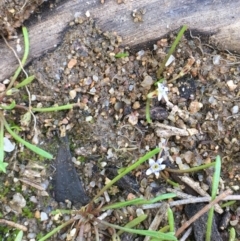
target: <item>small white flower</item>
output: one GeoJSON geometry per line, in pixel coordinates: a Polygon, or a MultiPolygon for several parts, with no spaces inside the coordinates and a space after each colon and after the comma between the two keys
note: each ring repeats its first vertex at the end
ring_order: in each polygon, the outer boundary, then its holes
{"type": "Polygon", "coordinates": [[[149,161],[150,168],[146,171],[146,174],[149,175],[153,173],[154,173],[157,178],[159,177],[159,175],[160,171],[164,170],[166,167],[166,165],[161,163],[163,162],[163,158],[161,158],[157,160],[156,161],[150,158],[149,161]]]}
{"type": "Polygon", "coordinates": [[[160,83],[156,84],[158,85],[158,90],[157,88],[158,94],[158,100],[159,102],[162,98],[163,99],[167,102],[169,102],[168,97],[168,89],[164,84],[160,83]]]}

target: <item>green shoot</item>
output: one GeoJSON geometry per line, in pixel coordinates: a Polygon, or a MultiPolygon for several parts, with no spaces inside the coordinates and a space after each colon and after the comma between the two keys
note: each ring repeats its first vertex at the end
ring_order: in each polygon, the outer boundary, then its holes
{"type": "Polygon", "coordinates": [[[120,226],[109,223],[102,220],[101,219],[101,223],[107,226],[108,227],[112,227],[112,228],[121,230],[126,232],[133,233],[145,236],[149,236],[154,238],[158,238],[158,240],[169,240],[177,241],[177,238],[175,237],[173,232],[165,233],[160,232],[156,231],[146,230],[132,229],[124,227],[120,227],[120,226]]]}
{"type": "MultiPolygon", "coordinates": [[[[212,187],[211,200],[213,201],[216,197],[219,183],[221,170],[221,161],[220,156],[217,156],[216,158],[215,167],[215,171],[213,177],[212,183],[212,187]]],[[[214,211],[214,207],[210,207],[212,208],[209,210],[207,223],[206,240],[206,241],[210,241],[211,239],[212,224],[213,220],[214,211]]]]}
{"type": "Polygon", "coordinates": [[[222,208],[223,208],[231,206],[237,202],[233,200],[231,201],[229,201],[225,203],[220,205],[221,207],[222,208]]]}
{"type": "Polygon", "coordinates": [[[130,55],[126,52],[122,52],[118,53],[114,56],[117,58],[122,58],[127,57],[130,55]]]}
{"type": "Polygon", "coordinates": [[[4,172],[5,174],[6,172],[6,168],[8,165],[8,163],[4,162],[4,124],[1,120],[0,123],[0,171],[4,172]]]}
{"type": "Polygon", "coordinates": [[[13,109],[16,105],[15,101],[13,100],[10,105],[4,106],[5,105],[0,105],[0,109],[1,108],[5,110],[9,110],[13,109]]]}
{"type": "Polygon", "coordinates": [[[147,123],[152,123],[151,117],[150,114],[150,108],[151,100],[148,98],[146,101],[146,117],[147,123]]]}
{"type": "Polygon", "coordinates": [[[168,216],[168,220],[170,232],[175,232],[174,221],[174,216],[172,211],[171,208],[168,208],[167,212],[168,216]]]}
{"type": "Polygon", "coordinates": [[[175,169],[170,169],[168,168],[164,169],[168,172],[177,173],[189,173],[199,171],[210,167],[215,165],[215,162],[207,164],[205,164],[197,167],[186,169],[181,170],[175,169]]]}
{"type": "Polygon", "coordinates": [[[104,210],[113,209],[125,207],[131,205],[138,205],[151,204],[164,200],[169,199],[177,196],[173,193],[166,193],[168,194],[163,194],[156,197],[150,200],[146,200],[142,198],[138,198],[131,200],[123,202],[113,203],[115,204],[108,205],[102,208],[100,209],[104,211],[104,210]]]}
{"type": "Polygon", "coordinates": [[[109,188],[116,182],[124,176],[130,172],[135,169],[147,160],[158,153],[159,153],[160,149],[161,148],[155,148],[155,149],[149,152],[144,156],[139,159],[139,160],[130,166],[128,167],[118,175],[103,188],[100,191],[95,197],[93,200],[93,201],[97,199],[99,197],[109,188]]]}
{"type": "MultiPolygon", "coordinates": [[[[145,214],[143,214],[138,217],[134,219],[128,223],[123,227],[127,228],[131,228],[136,226],[142,222],[147,218],[147,215],[145,214]]],[[[120,235],[125,231],[119,230],[117,234],[117,235],[121,236],[120,235]]]]}
{"type": "Polygon", "coordinates": [[[168,53],[158,70],[157,73],[157,79],[160,79],[163,71],[165,67],[165,65],[170,56],[172,55],[176,48],[176,47],[181,39],[184,33],[187,29],[187,27],[188,26],[184,25],[179,32],[168,53]]]}
{"type": "Polygon", "coordinates": [[[235,227],[231,227],[230,229],[229,236],[229,241],[235,241],[236,239],[236,232],[234,228],[235,227]]]}
{"type": "Polygon", "coordinates": [[[11,81],[8,86],[7,90],[9,90],[13,85],[20,73],[23,68],[24,64],[25,65],[29,52],[29,40],[27,28],[23,26],[22,29],[24,40],[24,54],[22,59],[20,63],[20,65],[15,72],[14,76],[11,79],[11,81]]]}
{"type": "MultiPolygon", "coordinates": [[[[165,67],[165,65],[167,61],[174,51],[175,51],[176,47],[181,39],[183,35],[187,28],[187,27],[188,26],[184,25],[179,32],[168,53],[164,60],[161,64],[161,65],[157,71],[157,77],[158,81],[154,83],[155,87],[158,83],[162,83],[164,81],[163,77],[161,80],[160,78],[165,67]]],[[[146,109],[145,114],[146,112],[146,117],[147,123],[151,123],[150,110],[150,102],[149,98],[147,98],[146,105],[146,109]]]]}
{"type": "Polygon", "coordinates": [[[75,221],[74,219],[71,219],[61,225],[59,225],[59,226],[55,228],[46,235],[38,240],[39,241],[44,241],[51,237],[53,235],[58,232],[65,227],[69,225],[75,221]]]}
{"type": "Polygon", "coordinates": [[[16,89],[17,87],[17,89],[25,86],[31,83],[35,78],[35,76],[30,76],[25,79],[20,83],[15,86],[16,89]]]}
{"type": "Polygon", "coordinates": [[[23,236],[23,232],[24,231],[20,230],[17,235],[14,241],[22,241],[23,236]]]}
{"type": "Polygon", "coordinates": [[[75,104],[69,104],[61,106],[56,106],[45,108],[36,108],[32,107],[32,111],[35,112],[49,112],[56,111],[65,110],[72,109],[74,105],[75,104]]]}
{"type": "Polygon", "coordinates": [[[24,145],[29,149],[36,153],[37,154],[48,159],[52,159],[54,157],[51,154],[41,149],[36,146],[35,146],[24,140],[18,135],[14,132],[13,132],[3,116],[0,116],[0,121],[4,123],[4,126],[6,129],[11,135],[15,140],[24,145]]]}

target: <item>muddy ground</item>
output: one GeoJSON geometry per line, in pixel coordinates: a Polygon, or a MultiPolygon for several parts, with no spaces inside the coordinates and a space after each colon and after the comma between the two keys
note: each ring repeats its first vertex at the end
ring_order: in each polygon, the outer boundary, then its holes
{"type": "MultiPolygon", "coordinates": [[[[240,102],[240,75],[239,56],[228,51],[220,51],[207,43],[202,43],[200,38],[192,36],[188,38],[183,37],[174,54],[175,60],[164,68],[163,76],[167,83],[168,91],[168,99],[173,105],[167,105],[166,101],[153,98],[150,104],[152,124],[147,123],[145,113],[147,94],[156,89],[153,83],[157,81],[156,72],[163,61],[177,33],[170,33],[167,38],[161,39],[147,49],[132,50],[127,47],[121,47],[122,38],[115,33],[103,33],[95,21],[91,19],[78,18],[70,24],[63,38],[62,44],[53,51],[35,60],[25,68],[27,73],[36,75],[36,80],[29,85],[32,106],[44,107],[74,103],[79,105],[71,110],[43,113],[35,113],[36,121],[35,131],[33,121],[20,134],[30,142],[38,130],[37,142],[39,146],[56,156],[60,144],[58,136],[66,131],[73,162],[89,200],[104,186],[106,178],[112,179],[120,168],[126,167],[157,146],[164,140],[168,140],[163,157],[166,165],[181,169],[198,166],[213,161],[217,155],[221,155],[222,165],[220,192],[230,186],[235,194],[239,194],[240,165],[239,161],[240,117],[239,112],[240,102]],[[194,129],[195,134],[182,136],[178,133],[163,130],[166,126],[176,127],[182,130],[194,129]],[[188,73],[177,80],[170,81],[183,70],[184,66],[190,67],[188,73]],[[129,53],[127,57],[116,58],[116,53],[129,53]]],[[[62,222],[69,220],[70,215],[66,214],[57,219],[50,212],[58,208],[70,208],[79,207],[79,204],[64,203],[60,204],[54,200],[54,186],[51,181],[57,168],[58,161],[46,161],[17,145],[15,152],[7,155],[9,166],[6,174],[1,174],[1,215],[3,219],[12,220],[27,227],[23,240],[37,240],[62,222]],[[32,186],[33,181],[45,189],[32,186]]],[[[168,185],[162,176],[157,179],[154,174],[145,175],[149,166],[147,162],[132,172],[127,183],[114,186],[108,192],[111,202],[127,199],[131,195],[137,197],[142,196],[149,198],[165,192],[168,185]]],[[[106,219],[110,222],[124,225],[136,216],[136,207],[130,209],[116,210],[106,219]]],[[[227,240],[229,226],[234,225],[239,239],[240,230],[238,202],[230,206],[231,222],[224,231],[219,230],[222,240],[227,240]]],[[[198,182],[203,186],[210,188],[213,169],[189,175],[198,182]]],[[[173,207],[177,228],[186,219],[183,206],[173,207]]],[[[7,226],[0,226],[0,235],[4,241],[9,239],[17,231],[7,226]]],[[[29,102],[26,91],[23,89],[14,97],[19,105],[28,106],[29,102]]],[[[7,119],[20,126],[20,115],[25,112],[17,110],[6,115],[7,119]]],[[[146,211],[150,216],[139,228],[148,229],[155,215],[156,209],[146,211]]],[[[66,240],[66,235],[74,227],[70,227],[56,234],[51,240],[66,240]]],[[[105,230],[100,233],[101,240],[111,240],[111,231],[105,230]]],[[[84,234],[87,240],[94,240],[94,229],[88,229],[84,234]]],[[[131,236],[128,240],[144,240],[140,237],[131,236]]],[[[192,234],[191,240],[197,240],[192,234]]],[[[168,176],[168,172],[162,171],[168,176]]]]}

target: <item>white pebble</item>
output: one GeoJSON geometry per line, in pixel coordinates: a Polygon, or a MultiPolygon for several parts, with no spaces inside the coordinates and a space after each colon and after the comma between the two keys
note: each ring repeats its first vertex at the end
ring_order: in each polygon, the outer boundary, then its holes
{"type": "Polygon", "coordinates": [[[3,140],[3,148],[5,152],[12,152],[15,148],[15,143],[13,143],[6,137],[4,137],[3,140]]]}
{"type": "Polygon", "coordinates": [[[144,214],[144,211],[141,209],[140,208],[136,209],[137,218],[138,216],[139,218],[139,216],[144,214]]]}
{"type": "Polygon", "coordinates": [[[220,60],[221,56],[219,55],[215,55],[213,58],[213,64],[215,65],[219,65],[220,64],[220,60]]]}
{"type": "Polygon", "coordinates": [[[85,15],[87,16],[85,17],[90,17],[90,12],[88,11],[86,11],[85,15]]]}
{"type": "Polygon", "coordinates": [[[237,114],[239,110],[239,108],[236,104],[235,106],[233,106],[231,110],[232,112],[232,114],[237,114]]]}
{"type": "Polygon", "coordinates": [[[44,221],[48,220],[48,216],[45,212],[41,212],[40,220],[43,221],[44,221]]]}
{"type": "Polygon", "coordinates": [[[87,122],[91,122],[93,118],[92,116],[87,116],[86,119],[87,122]]]}

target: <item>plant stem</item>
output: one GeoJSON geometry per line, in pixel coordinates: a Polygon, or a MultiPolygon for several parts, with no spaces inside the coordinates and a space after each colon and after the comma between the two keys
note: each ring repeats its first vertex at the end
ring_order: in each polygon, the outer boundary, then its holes
{"type": "Polygon", "coordinates": [[[15,81],[19,75],[25,64],[29,53],[29,40],[27,28],[23,26],[22,29],[24,40],[24,54],[20,65],[15,72],[14,76],[11,79],[11,81],[8,86],[6,91],[10,89],[13,85],[15,81]]]}
{"type": "Polygon", "coordinates": [[[177,45],[181,39],[183,35],[187,28],[186,24],[185,26],[184,24],[183,26],[179,32],[169,51],[167,55],[161,65],[157,71],[157,79],[160,79],[162,73],[165,67],[165,65],[170,56],[174,52],[177,45]]]}
{"type": "Polygon", "coordinates": [[[148,123],[149,123],[153,122],[151,121],[150,112],[150,104],[151,100],[148,98],[146,101],[146,119],[148,123]]]}
{"type": "Polygon", "coordinates": [[[5,116],[0,116],[0,121],[2,121],[3,122],[6,129],[11,135],[14,139],[20,143],[21,143],[27,147],[29,149],[39,155],[44,157],[48,159],[52,159],[54,157],[49,153],[47,152],[36,146],[35,146],[24,140],[13,131],[11,129],[4,117],[5,116]]]}
{"type": "Polygon", "coordinates": [[[59,231],[63,228],[67,226],[75,221],[75,219],[70,219],[70,220],[55,228],[50,232],[46,235],[37,241],[44,241],[46,240],[59,231]]]}
{"type": "Polygon", "coordinates": [[[34,106],[31,110],[34,112],[49,112],[63,110],[72,109],[74,105],[75,104],[68,104],[66,105],[60,106],[56,106],[45,108],[34,108],[34,106]]]}
{"type": "Polygon", "coordinates": [[[173,169],[167,168],[164,170],[172,173],[188,173],[197,171],[208,168],[209,167],[214,166],[215,164],[215,162],[207,164],[192,168],[181,170],[177,169],[173,169]]]}

